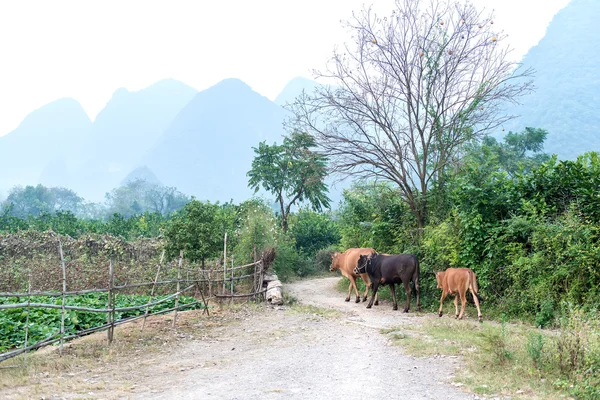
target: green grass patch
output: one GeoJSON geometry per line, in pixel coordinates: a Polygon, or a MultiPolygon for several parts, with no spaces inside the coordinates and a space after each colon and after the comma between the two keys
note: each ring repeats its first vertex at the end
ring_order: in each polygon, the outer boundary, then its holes
{"type": "Polygon", "coordinates": [[[490,322],[479,323],[467,320],[458,321],[452,318],[424,318],[422,324],[413,326],[410,330],[400,327],[381,330],[382,334],[387,335],[394,345],[399,345],[411,355],[433,357],[460,356],[465,368],[458,368],[456,379],[478,394],[496,394],[534,398],[557,398],[569,395],[584,399],[600,399],[600,331],[596,318],[589,319],[575,313],[570,316],[560,330],[546,331],[522,323],[490,322]]]}

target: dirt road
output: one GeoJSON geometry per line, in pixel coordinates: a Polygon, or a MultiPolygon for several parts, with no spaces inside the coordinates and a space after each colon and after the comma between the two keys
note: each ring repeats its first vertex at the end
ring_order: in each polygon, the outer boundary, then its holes
{"type": "Polygon", "coordinates": [[[111,347],[106,347],[105,332],[71,342],[62,358],[53,350],[37,362],[38,367],[22,371],[27,375],[13,379],[6,375],[13,370],[0,371],[0,399],[196,399],[208,400],[237,399],[345,399],[472,399],[477,397],[451,385],[453,374],[460,362],[458,358],[417,358],[404,354],[401,348],[390,344],[388,335],[381,332],[382,328],[411,326],[436,316],[394,311],[388,301],[368,311],[364,303],[344,302],[344,294],[334,290],[339,276],[301,281],[285,286],[284,290],[298,301],[295,306],[242,306],[214,311],[209,317],[196,310],[180,314],[176,329],[171,328],[171,316],[153,317],[141,333],[139,323],[124,324],[115,333],[115,341],[111,347]]]}
{"type": "MultiPolygon", "coordinates": [[[[331,312],[295,313],[280,307],[240,321],[239,325],[223,331],[218,341],[193,343],[186,351],[192,353],[197,367],[154,382],[153,389],[135,394],[136,399],[350,399],[378,399],[382,398],[403,399],[465,399],[473,397],[450,385],[452,375],[458,361],[454,359],[418,359],[403,354],[400,348],[388,345],[386,337],[378,330],[386,327],[418,323],[420,317],[391,310],[391,304],[384,303],[376,309],[367,310],[364,304],[344,303],[344,295],[334,290],[338,277],[302,281],[285,286],[285,290],[303,304],[329,308],[331,312]]],[[[176,358],[184,363],[184,352],[176,358]]]]}

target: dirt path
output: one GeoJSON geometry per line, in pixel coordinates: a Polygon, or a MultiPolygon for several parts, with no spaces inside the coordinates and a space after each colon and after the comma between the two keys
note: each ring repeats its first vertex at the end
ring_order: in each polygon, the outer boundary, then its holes
{"type": "Polygon", "coordinates": [[[177,330],[171,329],[169,316],[153,320],[143,335],[135,324],[124,325],[115,334],[118,347],[122,340],[124,353],[118,353],[115,346],[107,352],[103,334],[97,338],[90,336],[70,345],[74,354],[95,340],[98,357],[80,365],[77,356],[70,361],[74,366],[62,371],[39,372],[24,385],[18,385],[0,391],[0,398],[87,399],[287,399],[472,399],[477,397],[451,385],[454,372],[459,365],[458,358],[417,358],[403,354],[402,349],[389,343],[386,335],[380,332],[381,328],[414,325],[434,316],[394,311],[388,301],[368,311],[363,303],[344,302],[344,295],[334,289],[339,277],[300,281],[285,286],[284,290],[296,299],[299,305],[275,307],[268,305],[235,308],[230,311],[214,312],[208,317],[196,310],[179,316],[177,330]]]}
{"type": "Polygon", "coordinates": [[[161,382],[155,382],[153,390],[138,393],[132,398],[147,399],[175,398],[180,399],[369,399],[390,398],[417,399],[464,399],[473,397],[448,384],[458,361],[450,359],[418,359],[402,354],[401,349],[389,345],[385,336],[378,332],[380,328],[417,323],[418,317],[391,310],[391,304],[384,303],[375,310],[366,310],[365,304],[345,303],[342,295],[334,289],[339,277],[308,280],[286,285],[285,289],[301,303],[335,310],[333,318],[316,313],[294,313],[281,307],[242,321],[234,328],[224,332],[217,342],[198,342],[188,348],[198,366],[161,382]]]}

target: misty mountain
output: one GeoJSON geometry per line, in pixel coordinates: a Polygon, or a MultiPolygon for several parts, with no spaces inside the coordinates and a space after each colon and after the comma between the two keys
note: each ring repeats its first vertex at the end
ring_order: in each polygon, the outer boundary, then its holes
{"type": "Polygon", "coordinates": [[[6,191],[15,185],[34,185],[39,183],[63,186],[70,186],[72,182],[67,170],[76,163],[76,154],[82,143],[89,134],[92,124],[87,114],[76,100],[69,98],[63,98],[48,104],[30,113],[15,130],[0,138],[0,189],[6,191]]]}
{"type": "Polygon", "coordinates": [[[585,151],[600,151],[600,112],[600,77],[598,72],[600,63],[600,37],[596,31],[597,18],[600,14],[600,0],[572,0],[566,7],[557,13],[549,25],[546,34],[535,47],[531,48],[522,61],[524,67],[533,67],[536,71],[534,82],[537,88],[535,92],[520,99],[523,104],[509,107],[508,112],[521,116],[505,125],[505,131],[521,131],[527,126],[546,129],[549,133],[545,145],[545,152],[556,154],[562,159],[573,159],[585,151]]]}
{"type": "Polygon", "coordinates": [[[300,95],[304,91],[308,94],[312,94],[313,90],[320,84],[313,80],[302,77],[296,77],[287,83],[283,90],[279,94],[275,99],[274,103],[283,107],[288,103],[293,103],[296,97],[300,95]]]}
{"type": "Polygon", "coordinates": [[[147,166],[143,166],[137,168],[132,171],[120,182],[120,186],[124,186],[131,182],[134,182],[138,180],[143,180],[150,184],[156,185],[163,186],[163,185],[158,179],[154,173],[147,166]]]}
{"type": "Polygon", "coordinates": [[[196,90],[176,80],[167,78],[139,91],[131,92],[123,88],[118,89],[104,108],[95,119],[90,134],[81,151],[85,156],[78,169],[75,185],[84,197],[92,199],[102,198],[105,192],[118,185],[138,164],[137,164],[156,142],[179,112],[196,94],[196,90]]]}
{"type": "Polygon", "coordinates": [[[241,201],[251,197],[252,193],[247,186],[247,176],[254,154],[252,147],[256,147],[260,141],[281,142],[283,131],[282,123],[286,113],[282,108],[265,97],[255,92],[245,83],[237,79],[227,79],[197,94],[181,111],[141,163],[148,166],[165,185],[175,187],[184,193],[193,195],[202,200],[241,201]]]}

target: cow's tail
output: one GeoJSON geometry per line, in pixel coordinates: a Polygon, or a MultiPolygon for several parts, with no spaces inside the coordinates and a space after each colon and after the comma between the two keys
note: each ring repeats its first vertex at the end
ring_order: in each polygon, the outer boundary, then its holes
{"type": "Polygon", "coordinates": [[[469,270],[469,278],[470,286],[474,295],[476,296],[479,301],[479,303],[483,303],[483,299],[478,293],[477,275],[471,270],[469,270]]]}

